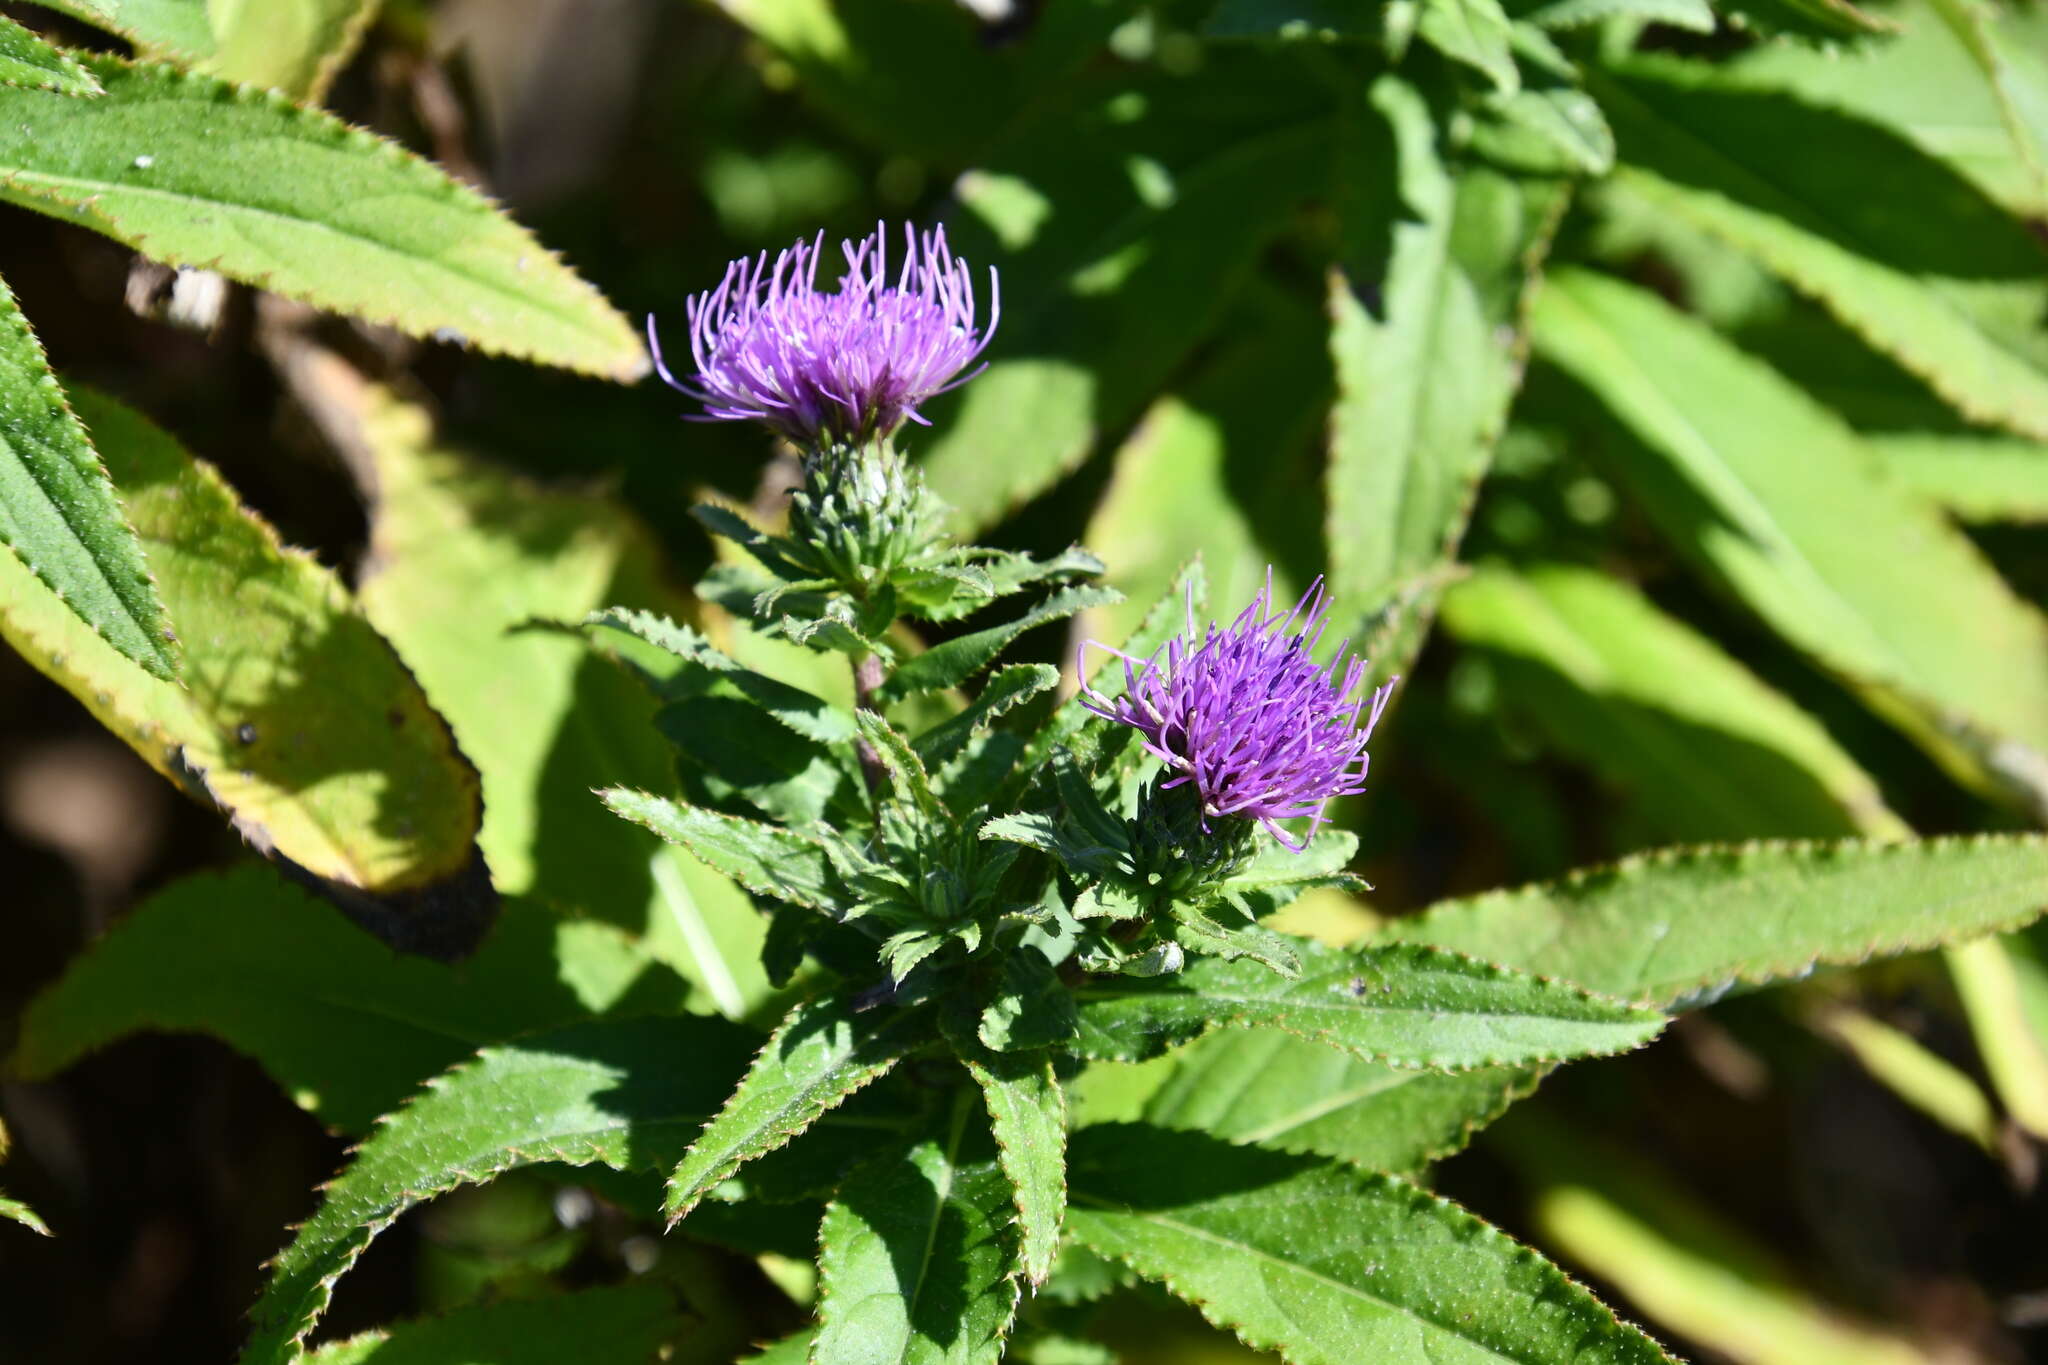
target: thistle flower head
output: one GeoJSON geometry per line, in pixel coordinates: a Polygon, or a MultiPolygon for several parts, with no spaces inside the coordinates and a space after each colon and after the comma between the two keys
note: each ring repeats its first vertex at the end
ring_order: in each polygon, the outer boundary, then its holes
{"type": "Polygon", "coordinates": [[[1084,645],[1105,649],[1123,659],[1126,690],[1114,699],[1084,685],[1082,703],[1097,714],[1134,729],[1172,774],[1161,787],[1194,786],[1204,820],[1226,816],[1259,821],[1289,849],[1304,850],[1331,799],[1363,791],[1368,764],[1367,744],[1391,693],[1392,682],[1367,695],[1365,659],[1344,660],[1348,640],[1330,665],[1317,665],[1311,656],[1323,636],[1329,605],[1320,578],[1284,616],[1273,606],[1270,569],[1266,586],[1227,628],[1211,623],[1198,643],[1191,596],[1186,633],[1142,661],[1093,640],[1084,645]],[[1308,834],[1296,840],[1278,821],[1310,817],[1308,834]]]}
{"type": "Polygon", "coordinates": [[[651,316],[649,334],[659,375],[672,387],[704,404],[704,420],[761,420],[804,449],[885,438],[906,420],[923,423],[920,404],[978,374],[962,372],[976,359],[994,332],[1000,312],[995,271],[990,268],[990,316],[986,327],[978,326],[973,274],[948,248],[942,228],[921,237],[906,224],[904,258],[892,279],[881,225],[871,236],[841,244],[846,268],[833,291],[816,287],[824,237],[794,244],[769,263],[767,255],[732,262],[719,286],[689,299],[687,309],[694,376],[679,380],[664,363],[651,316]]]}

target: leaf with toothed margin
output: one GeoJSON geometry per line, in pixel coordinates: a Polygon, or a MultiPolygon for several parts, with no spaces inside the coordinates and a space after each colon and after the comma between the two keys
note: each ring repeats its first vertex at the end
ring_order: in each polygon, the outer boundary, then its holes
{"type": "Polygon", "coordinates": [[[667,1292],[659,1284],[644,1282],[463,1306],[440,1316],[396,1323],[323,1345],[305,1357],[306,1365],[416,1365],[422,1362],[486,1362],[490,1365],[557,1365],[572,1360],[578,1365],[647,1365],[684,1327],[667,1292]]]}
{"type": "Polygon", "coordinates": [[[933,1026],[927,1013],[884,1003],[863,1011],[844,997],[824,997],[803,1002],[793,1009],[763,1047],[740,1084],[676,1166],[667,1182],[663,1213],[671,1227],[685,1216],[707,1193],[746,1162],[781,1147],[826,1112],[889,1071],[907,1053],[930,1040],[933,1026]]]}
{"type": "Polygon", "coordinates": [[[0,85],[0,199],[102,232],[165,264],[199,266],[316,306],[388,324],[417,336],[454,339],[482,350],[624,380],[638,378],[648,366],[639,336],[603,298],[484,197],[397,145],[280,97],[164,66],[94,55],[82,59],[106,92],[90,99],[0,85]]]}
{"type": "Polygon", "coordinates": [[[601,1164],[620,1171],[659,1170],[680,1155],[745,1063],[750,1034],[736,1025],[699,1016],[589,1022],[482,1050],[474,1060],[438,1077],[406,1107],[391,1115],[357,1148],[348,1167],[327,1186],[320,1206],[272,1264],[269,1283],[252,1313],[253,1329],[241,1365],[285,1365],[328,1305],[334,1282],[401,1213],[440,1194],[518,1167],[540,1163],[601,1164]]]}
{"type": "Polygon", "coordinates": [[[102,93],[102,87],[92,74],[71,55],[46,43],[32,31],[10,19],[0,18],[0,82],[20,86],[44,89],[71,96],[93,96],[102,93]]]}
{"type": "Polygon", "coordinates": [[[976,733],[985,729],[1011,709],[1058,685],[1059,671],[1048,664],[1016,664],[995,669],[972,703],[955,715],[931,727],[913,741],[916,752],[928,768],[938,768],[962,750],[976,733]]]}
{"type": "Polygon", "coordinates": [[[1065,1162],[1067,1105],[1048,1052],[1000,1053],[983,1046],[971,1029],[948,1015],[943,1021],[950,1045],[981,1089],[998,1149],[999,1165],[1009,1181],[1019,1229],[1021,1261],[1027,1278],[1034,1286],[1044,1284],[1056,1256],[1066,1200],[1065,1162]]]}
{"type": "Polygon", "coordinates": [[[820,1228],[819,1328],[810,1353],[811,1365],[995,1365],[1019,1303],[1007,1182],[994,1162],[965,1158],[967,1130],[962,1111],[945,1137],[888,1151],[851,1175],[827,1210],[820,1228]]]}
{"type": "Polygon", "coordinates": [[[1298,946],[1303,975],[1288,979],[1254,962],[1198,959],[1176,975],[1156,978],[1097,978],[1074,989],[1081,1025],[1076,1051],[1104,1060],[1142,1060],[1220,1027],[1277,1028],[1365,1058],[1404,1067],[1454,1071],[1616,1053],[1641,1045],[1656,1035],[1667,1021],[1660,1013],[1457,953],[1400,945],[1334,950],[1303,939],[1298,946]]]}
{"type": "Polygon", "coordinates": [[[159,679],[175,679],[180,651],[135,532],[124,518],[113,483],[48,364],[41,346],[4,282],[0,282],[0,554],[22,565],[74,615],[127,660],[159,679]]]}
{"type": "Polygon", "coordinates": [[[1015,639],[1030,629],[1093,607],[1121,601],[1123,595],[1108,587],[1083,586],[1067,588],[1052,594],[1017,619],[949,640],[905,662],[886,679],[877,695],[884,701],[896,701],[923,692],[941,691],[958,686],[985,667],[1015,639]]]}
{"type": "Polygon", "coordinates": [[[1486,1068],[1449,1074],[1408,1070],[1358,1058],[1274,1029],[1232,1030],[1204,1036],[1177,1053],[1173,1070],[1145,1104],[1144,1120],[1164,1127],[1201,1131],[1232,1142],[1326,1156],[1368,1169],[1410,1173],[1463,1148],[1474,1134],[1535,1088],[1538,1072],[1530,1068],[1486,1068]]]}
{"type": "Polygon", "coordinates": [[[273,529],[245,509],[218,474],[132,410],[76,386],[71,398],[95,436],[183,646],[182,685],[150,676],[106,644],[9,556],[0,555],[0,634],[165,777],[228,815],[251,842],[315,875],[341,896],[380,897],[455,889],[434,911],[402,903],[377,922],[404,946],[449,949],[472,948],[496,901],[483,879],[475,844],[481,816],[477,775],[457,748],[447,724],[335,576],[306,553],[282,545],[273,529]]]}
{"type": "Polygon", "coordinates": [[[690,851],[708,866],[756,894],[786,900],[836,917],[852,906],[835,873],[833,851],[816,838],[767,824],[711,811],[649,793],[615,788],[600,793],[606,805],[620,816],[645,826],[666,840],[690,851]]]}
{"type": "Polygon", "coordinates": [[[1488,1362],[1546,1365],[1673,1365],[1672,1358],[1539,1255],[1455,1205],[1395,1178],[1136,1123],[1090,1127],[1074,1135],[1069,1231],[1074,1241],[1159,1283],[1254,1348],[1274,1351],[1294,1365],[1484,1365],[1488,1362]]]}
{"type": "Polygon", "coordinates": [[[317,101],[354,52],[378,7],[378,0],[38,0],[46,5],[132,41],[142,51],[233,81],[276,88],[294,96],[317,101]]]}
{"type": "Polygon", "coordinates": [[[741,697],[804,738],[827,744],[850,743],[857,734],[852,719],[819,696],[745,667],[718,649],[700,632],[651,611],[612,607],[589,614],[584,626],[620,630],[669,654],[675,661],[672,670],[653,679],[664,697],[685,689],[741,697]]]}
{"type": "Polygon", "coordinates": [[[862,736],[878,755],[888,772],[896,797],[915,809],[925,820],[940,824],[947,823],[946,813],[934,792],[924,763],[909,741],[882,716],[874,711],[862,710],[856,714],[856,722],[862,736]]]}
{"type": "Polygon", "coordinates": [[[1375,940],[1435,944],[1581,983],[1598,991],[1668,1007],[1714,999],[1730,990],[1804,976],[1817,964],[1849,964],[1926,949],[2024,925],[2048,910],[2048,835],[1997,835],[1891,843],[1859,841],[1745,844],[1668,849],[1573,873],[1561,880],[1442,902],[1382,930],[1375,940]]]}

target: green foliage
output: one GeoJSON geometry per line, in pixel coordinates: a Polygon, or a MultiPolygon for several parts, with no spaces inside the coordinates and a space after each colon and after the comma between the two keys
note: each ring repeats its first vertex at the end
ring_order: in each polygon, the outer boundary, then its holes
{"type": "Polygon", "coordinates": [[[1034,1287],[1043,1283],[1051,1271],[1057,1251],[1066,1198],[1065,1156],[1067,1105],[1050,1056],[1042,1052],[1005,1052],[984,1050],[975,1039],[963,1040],[957,1031],[949,1030],[949,1038],[985,1098],[1001,1167],[1012,1189],[1023,1272],[1034,1287]]]}
{"type": "Polygon", "coordinates": [[[674,1161],[719,1102],[726,1071],[744,1056],[745,1035],[734,1026],[715,1020],[675,1017],[583,1024],[484,1049],[473,1061],[432,1081],[423,1095],[387,1119],[358,1149],[348,1169],[327,1187],[321,1205],[272,1265],[269,1283],[252,1313],[253,1331],[242,1358],[246,1365],[291,1360],[329,1301],[333,1283],[401,1212],[436,1195],[536,1162],[604,1165],[616,1170],[654,1170],[674,1161]]]}
{"type": "Polygon", "coordinates": [[[29,88],[0,87],[0,199],[93,228],[166,264],[203,267],[324,308],[498,353],[629,380],[644,372],[647,362],[637,336],[598,294],[483,197],[397,146],[286,100],[166,66],[92,57],[84,61],[105,92],[88,100],[29,88]]]}
{"type": "Polygon", "coordinates": [[[333,911],[260,866],[194,877],[163,890],[126,917],[25,1010],[8,1069],[26,1078],[48,1078],[90,1052],[141,1029],[207,1032],[257,1060],[293,1100],[344,1132],[363,1133],[425,1079],[468,1057],[480,1045],[597,1014],[680,1008],[688,988],[633,940],[604,923],[560,919],[529,901],[510,901],[488,943],[462,968],[392,956],[333,911]]]}
{"type": "Polygon", "coordinates": [[[800,1003],[771,1036],[722,1110],[709,1122],[669,1177],[663,1210],[671,1225],[684,1218],[705,1196],[747,1162],[789,1142],[825,1113],[886,1073],[926,1036],[930,1022],[912,1011],[856,1012],[843,999],[825,998],[800,1003]]]}
{"type": "Polygon", "coordinates": [[[1249,1344],[1303,1365],[1345,1365],[1362,1359],[1423,1364],[1439,1360],[1666,1362],[1671,1358],[1540,1257],[1457,1207],[1398,1179],[1220,1143],[1212,1138],[1137,1125],[1104,1125],[1076,1134],[1071,1225],[1079,1242],[1164,1285],[1249,1344]]]}
{"type": "Polygon", "coordinates": [[[74,417],[33,333],[4,283],[0,283],[0,436],[0,540],[10,551],[10,577],[24,569],[118,653],[159,680],[175,678],[180,651],[135,535],[124,520],[107,475],[78,419],[74,417]]]}
{"type": "Polygon", "coordinates": [[[455,1361],[487,1361],[494,1365],[555,1365],[568,1357],[594,1365],[639,1365],[678,1334],[682,1327],[666,1295],[655,1285],[642,1284],[590,1290],[532,1300],[514,1300],[459,1310],[446,1316],[371,1331],[322,1346],[303,1357],[312,1365],[446,1365],[455,1361]]]}
{"type": "Polygon", "coordinates": [[[946,1139],[888,1151],[857,1171],[827,1210],[820,1232],[820,1326],[809,1357],[817,1365],[888,1360],[924,1365],[928,1362],[988,1362],[998,1361],[1019,1298],[1005,1178],[991,1161],[963,1161],[964,1123],[957,1116],[946,1139]]]}
{"type": "Polygon", "coordinates": [[[43,42],[32,32],[10,19],[0,20],[0,79],[9,84],[52,90],[66,95],[89,96],[102,93],[102,88],[91,72],[68,54],[43,42]]]}
{"type": "Polygon", "coordinates": [[[1438,945],[1577,982],[1618,996],[1670,1006],[1803,975],[1819,964],[1843,964],[1921,950],[2029,922],[2040,914],[2048,888],[2048,838],[2018,835],[1941,839],[1912,843],[1771,843],[1663,851],[1576,873],[1565,880],[1441,903],[1383,930],[1385,937],[1438,945]]]}
{"type": "Polygon", "coordinates": [[[1303,943],[1303,974],[1292,981],[1257,963],[1204,958],[1173,977],[1085,985],[1076,992],[1082,1028],[1077,1045],[1087,1056],[1136,1061],[1221,1026],[1282,1030],[1338,1048],[1365,1060],[1445,1070],[1514,1065],[1623,1051],[1648,1041],[1664,1026],[1663,1016],[1562,983],[1498,967],[1474,957],[1402,946],[1348,950],[1318,949],[1303,943]]]}
{"type": "MultiPolygon", "coordinates": [[[[253,843],[346,890],[383,894],[458,883],[472,865],[479,812],[476,774],[456,748],[447,726],[332,574],[304,553],[282,546],[269,526],[244,509],[220,477],[131,410],[82,392],[72,395],[97,438],[182,647],[182,683],[162,681],[115,652],[13,559],[0,560],[0,632],[32,662],[75,695],[109,728],[168,778],[226,811],[253,843]]],[[[431,945],[439,932],[431,913],[400,908],[395,935],[431,945]]],[[[447,936],[474,939],[457,919],[447,936]]]]}

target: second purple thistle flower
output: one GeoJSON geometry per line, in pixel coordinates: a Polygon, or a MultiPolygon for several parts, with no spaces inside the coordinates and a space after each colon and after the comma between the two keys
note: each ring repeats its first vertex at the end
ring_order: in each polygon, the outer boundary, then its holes
{"type": "Polygon", "coordinates": [[[1227,628],[1211,623],[1198,646],[1191,601],[1186,633],[1143,661],[1091,640],[1123,660],[1126,690],[1114,700],[1083,684],[1083,705],[1110,720],[1131,727],[1173,774],[1161,787],[1195,786],[1204,818],[1225,816],[1257,820],[1290,850],[1304,850],[1331,799],[1363,792],[1369,759],[1366,746],[1391,694],[1392,682],[1369,694],[1364,690],[1368,663],[1354,657],[1337,673],[1344,651],[1329,665],[1317,665],[1311,655],[1324,634],[1329,607],[1320,577],[1284,616],[1273,606],[1270,570],[1266,586],[1227,628]],[[1277,821],[1310,817],[1308,834],[1296,840],[1277,821]]]}
{"type": "Polygon", "coordinates": [[[968,263],[951,255],[942,228],[920,237],[906,224],[904,256],[892,279],[884,231],[880,224],[871,236],[841,243],[846,267],[833,291],[816,287],[824,237],[794,244],[769,263],[766,255],[732,262],[719,286],[689,299],[687,307],[694,375],[679,380],[664,362],[651,316],[648,330],[658,372],[669,385],[704,404],[704,419],[761,420],[805,450],[885,438],[906,420],[923,423],[919,405],[980,373],[961,373],[980,356],[996,328],[1000,309],[995,270],[989,270],[990,314],[986,327],[979,326],[973,276],[968,263]]]}

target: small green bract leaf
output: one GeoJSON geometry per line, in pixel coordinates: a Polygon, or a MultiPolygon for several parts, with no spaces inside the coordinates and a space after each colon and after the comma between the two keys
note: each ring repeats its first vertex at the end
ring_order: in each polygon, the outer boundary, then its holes
{"type": "Polygon", "coordinates": [[[657,1284],[641,1283],[470,1306],[440,1316],[375,1330],[320,1347],[305,1357],[306,1365],[405,1365],[409,1363],[472,1361],[501,1365],[558,1365],[572,1359],[579,1365],[643,1365],[683,1327],[667,1295],[657,1284]]]}

